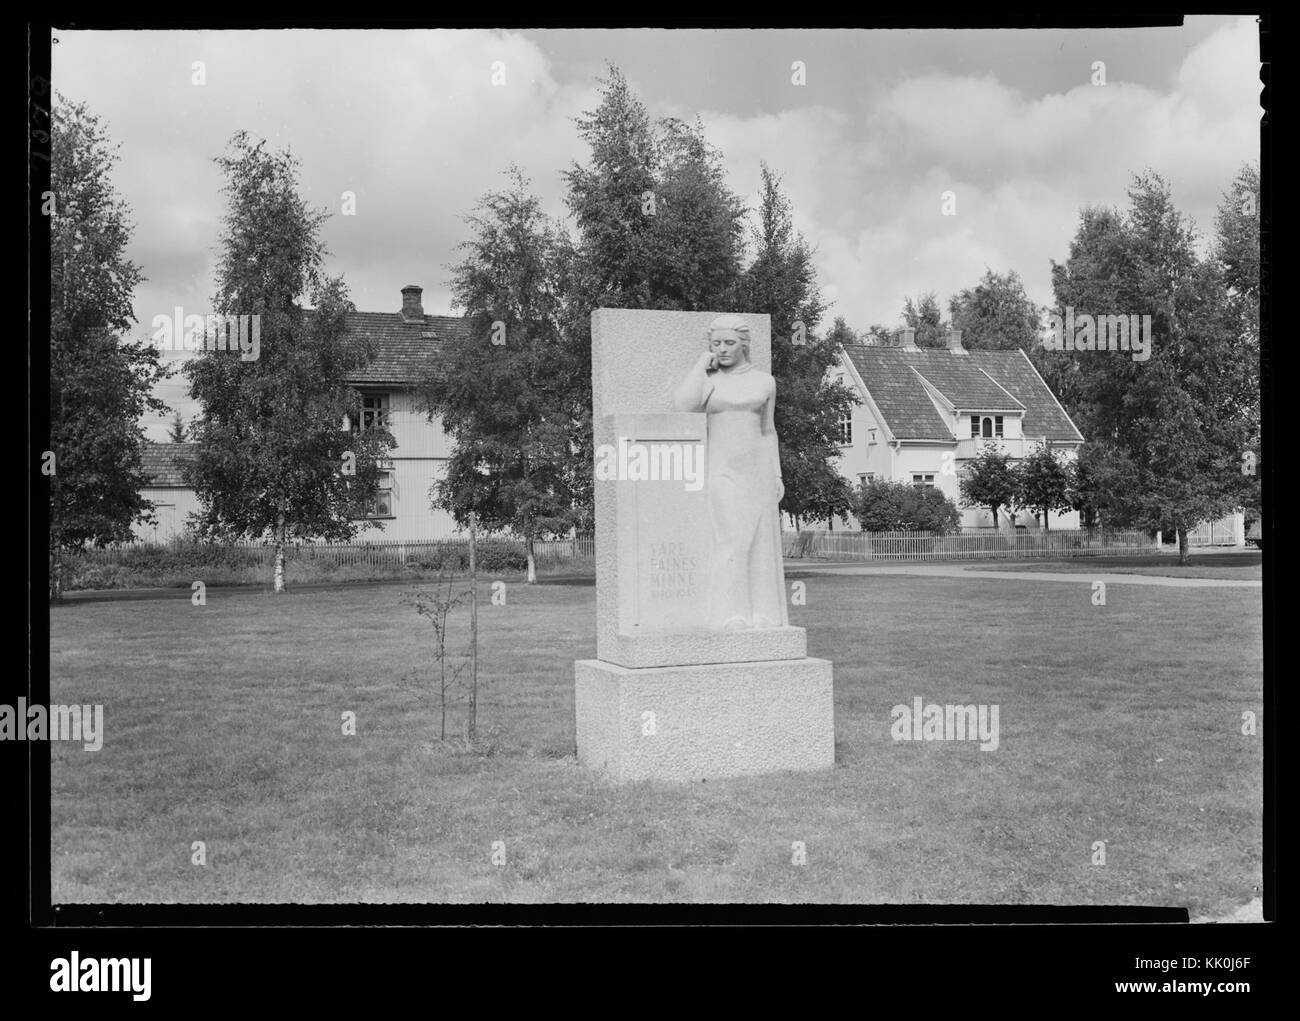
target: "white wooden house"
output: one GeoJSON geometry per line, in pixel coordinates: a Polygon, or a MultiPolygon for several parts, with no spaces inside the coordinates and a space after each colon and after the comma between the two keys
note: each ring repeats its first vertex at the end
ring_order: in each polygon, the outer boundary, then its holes
{"type": "MultiPolygon", "coordinates": [[[[428,491],[444,470],[450,455],[450,441],[439,423],[416,411],[413,389],[423,373],[436,363],[440,344],[468,328],[462,318],[425,315],[421,304],[422,288],[412,285],[402,288],[402,307],[393,313],[355,312],[346,315],[346,328],[368,338],[374,351],[368,366],[347,381],[363,395],[358,420],[340,424],[353,429],[365,428],[381,420],[386,422],[396,441],[381,476],[381,488],[355,541],[442,539],[455,533],[456,526],[450,513],[432,508],[428,491]]],[[[175,538],[184,528],[187,514],[200,508],[197,496],[182,480],[181,466],[194,444],[147,443],[144,466],[152,481],[142,494],[157,504],[158,524],[134,528],[139,541],[160,542],[175,538]]]]}
{"type": "MultiPolygon", "coordinates": [[[[841,423],[839,470],[854,485],[874,478],[937,487],[960,507],[959,475],[985,444],[994,443],[1018,462],[1045,441],[1067,461],[1075,458],[1083,437],[1023,351],[968,351],[962,346],[960,331],[951,331],[946,349],[919,349],[914,342],[914,330],[904,330],[897,346],[841,345],[839,367],[831,373],[857,394],[862,402],[841,423]]],[[[961,508],[962,527],[993,527],[992,513],[986,508],[961,508]]],[[[1054,529],[1080,528],[1078,511],[1050,514],[1049,526],[1054,529]]],[[[1035,524],[1033,516],[1020,511],[1017,524],[1035,524]]]]}

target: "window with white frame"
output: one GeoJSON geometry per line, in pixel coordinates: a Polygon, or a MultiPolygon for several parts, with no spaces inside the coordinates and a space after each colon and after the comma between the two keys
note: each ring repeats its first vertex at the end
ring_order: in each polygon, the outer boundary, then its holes
{"type": "Polygon", "coordinates": [[[1002,415],[990,416],[970,415],[970,438],[980,438],[991,439],[1004,437],[1004,419],[1002,415]]]}
{"type": "Polygon", "coordinates": [[[381,470],[378,474],[378,485],[377,490],[371,500],[367,513],[367,517],[384,518],[394,517],[393,506],[393,470],[381,470]]]}
{"type": "Polygon", "coordinates": [[[838,443],[843,446],[852,445],[852,418],[850,412],[846,412],[840,418],[838,424],[838,443]]]}
{"type": "Polygon", "coordinates": [[[919,487],[934,487],[935,473],[912,473],[912,484],[919,487]]]}
{"type": "Polygon", "coordinates": [[[383,393],[373,394],[363,394],[358,424],[361,431],[377,427],[382,428],[388,425],[389,405],[389,395],[383,393]]]}

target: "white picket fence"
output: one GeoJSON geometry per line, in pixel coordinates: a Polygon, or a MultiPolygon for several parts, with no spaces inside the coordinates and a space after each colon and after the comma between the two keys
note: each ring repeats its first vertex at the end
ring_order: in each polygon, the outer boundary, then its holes
{"type": "MultiPolygon", "coordinates": [[[[808,530],[782,533],[784,556],[799,559],[895,560],[973,560],[1028,557],[1057,558],[1161,552],[1153,537],[1139,531],[1110,531],[1100,530],[1020,531],[1016,533],[985,530],[942,536],[927,532],[876,532],[808,530]]],[[[303,543],[286,547],[286,558],[329,562],[342,566],[403,566],[452,548],[468,549],[468,538],[458,536],[437,540],[384,540],[346,544],[303,543]]],[[[592,536],[534,542],[535,557],[539,565],[577,563],[594,559],[596,542],[592,536]]],[[[88,563],[107,564],[121,563],[136,550],[182,551],[185,545],[178,540],[164,543],[133,543],[86,550],[80,554],[88,563]]],[[[257,542],[219,544],[222,550],[238,551],[257,564],[265,567],[273,563],[274,545],[257,542]]],[[[480,550],[509,548],[522,555],[525,543],[518,538],[487,536],[480,538],[480,550]]]]}
{"type": "Polygon", "coordinates": [[[929,532],[804,531],[783,533],[784,554],[788,557],[817,559],[908,560],[944,560],[1018,558],[1023,557],[1066,558],[1082,556],[1151,553],[1161,552],[1153,537],[1138,531],[1078,530],[1019,532],[1014,533],[985,531],[940,536],[929,532]]]}

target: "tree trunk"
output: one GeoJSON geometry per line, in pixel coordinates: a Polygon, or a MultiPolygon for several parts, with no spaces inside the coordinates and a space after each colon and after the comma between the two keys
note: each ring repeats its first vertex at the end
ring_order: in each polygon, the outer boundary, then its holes
{"type": "Polygon", "coordinates": [[[471,642],[470,654],[471,660],[471,680],[467,734],[469,742],[473,742],[476,738],[477,678],[477,657],[478,635],[476,545],[476,515],[471,511],[469,522],[470,534],[469,559],[470,583],[471,642]]]}
{"type": "Polygon", "coordinates": [[[533,539],[531,537],[526,540],[527,572],[527,584],[533,584],[536,582],[536,568],[533,539]]]}
{"type": "Polygon", "coordinates": [[[1188,532],[1186,527],[1181,526],[1177,528],[1177,533],[1179,548],[1179,566],[1187,566],[1189,554],[1188,532]]]}
{"type": "Polygon", "coordinates": [[[1043,527],[1044,533],[1050,532],[1049,510],[1045,507],[1042,512],[1043,522],[1043,527]]]}
{"type": "Polygon", "coordinates": [[[278,519],[276,534],[276,546],[274,566],[274,593],[283,593],[285,589],[284,578],[285,538],[285,518],[282,513],[278,519]]]}
{"type": "Polygon", "coordinates": [[[440,640],[438,654],[440,673],[440,707],[441,715],[440,740],[446,740],[446,723],[447,707],[445,661],[445,651],[440,640]]]}
{"type": "Polygon", "coordinates": [[[993,525],[996,530],[999,527],[998,514],[998,507],[996,506],[991,507],[993,518],[993,525]]]}

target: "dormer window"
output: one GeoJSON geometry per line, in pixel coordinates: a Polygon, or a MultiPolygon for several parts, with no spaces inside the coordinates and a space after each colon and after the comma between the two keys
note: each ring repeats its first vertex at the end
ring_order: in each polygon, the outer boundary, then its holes
{"type": "Polygon", "coordinates": [[[970,415],[970,438],[978,438],[991,439],[1004,437],[1004,419],[1002,415],[991,416],[970,415]]]}

